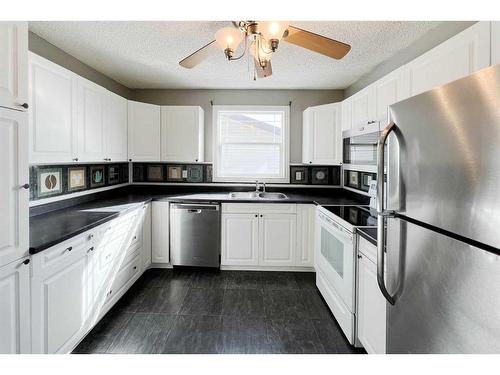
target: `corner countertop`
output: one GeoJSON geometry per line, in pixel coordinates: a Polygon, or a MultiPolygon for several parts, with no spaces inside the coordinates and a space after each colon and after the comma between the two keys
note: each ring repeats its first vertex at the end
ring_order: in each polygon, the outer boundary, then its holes
{"type": "Polygon", "coordinates": [[[370,242],[374,245],[377,246],[377,228],[369,228],[359,227],[356,230],[358,234],[370,242]]]}
{"type": "Polygon", "coordinates": [[[35,254],[79,234],[113,219],[150,201],[169,201],[173,202],[186,201],[198,202],[202,201],[242,203],[295,203],[353,205],[362,204],[359,198],[351,194],[337,192],[329,194],[311,189],[307,191],[284,191],[289,198],[280,200],[237,200],[229,198],[229,192],[223,191],[207,191],[187,192],[160,191],[144,188],[145,192],[135,187],[135,191],[118,189],[114,193],[109,193],[104,196],[87,202],[77,203],[68,207],[58,208],[45,212],[31,213],[30,220],[30,254],[35,254]]]}

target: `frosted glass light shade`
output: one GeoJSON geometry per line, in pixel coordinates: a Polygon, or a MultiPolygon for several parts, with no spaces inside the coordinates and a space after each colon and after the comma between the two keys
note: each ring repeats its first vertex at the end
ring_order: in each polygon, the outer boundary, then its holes
{"type": "Polygon", "coordinates": [[[259,31],[266,40],[281,40],[285,31],[286,31],[289,25],[289,21],[260,21],[258,24],[259,31]]]}
{"type": "Polygon", "coordinates": [[[230,50],[234,51],[237,49],[243,38],[243,34],[239,29],[232,27],[225,27],[218,30],[215,34],[215,38],[218,45],[222,50],[230,49],[230,50]]]}

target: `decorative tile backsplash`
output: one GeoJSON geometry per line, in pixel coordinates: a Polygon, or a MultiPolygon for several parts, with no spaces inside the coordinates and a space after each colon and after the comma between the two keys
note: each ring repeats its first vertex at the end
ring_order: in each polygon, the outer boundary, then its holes
{"type": "Polygon", "coordinates": [[[66,165],[34,165],[30,166],[30,200],[36,200],[50,197],[63,195],[128,182],[129,178],[128,163],[115,163],[117,164],[79,165],[72,164],[66,165]]]}
{"type": "MultiPolygon", "coordinates": [[[[181,183],[205,183],[212,182],[212,164],[182,164],[178,163],[174,164],[164,163],[133,163],[133,182],[161,182],[166,183],[170,182],[181,183]]],[[[306,165],[302,166],[290,166],[290,184],[313,185],[321,185],[340,186],[341,182],[341,170],[340,166],[315,166],[306,165]]]]}

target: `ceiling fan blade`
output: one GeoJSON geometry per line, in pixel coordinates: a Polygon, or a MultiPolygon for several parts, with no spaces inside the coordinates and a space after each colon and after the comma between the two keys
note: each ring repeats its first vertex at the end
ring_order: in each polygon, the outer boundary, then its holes
{"type": "Polygon", "coordinates": [[[179,62],[180,66],[190,69],[194,67],[203,61],[210,56],[219,51],[215,39],[213,41],[207,44],[185,58],[179,62]]]}
{"type": "Polygon", "coordinates": [[[284,40],[289,43],[302,47],[327,56],[336,59],[341,59],[351,50],[351,46],[336,40],[332,39],[298,28],[291,26],[289,26],[284,40]]]}
{"type": "Polygon", "coordinates": [[[265,67],[262,67],[257,59],[254,59],[255,68],[257,73],[257,77],[260,78],[264,78],[268,77],[272,75],[272,70],[271,61],[269,61],[267,62],[265,67]]]}

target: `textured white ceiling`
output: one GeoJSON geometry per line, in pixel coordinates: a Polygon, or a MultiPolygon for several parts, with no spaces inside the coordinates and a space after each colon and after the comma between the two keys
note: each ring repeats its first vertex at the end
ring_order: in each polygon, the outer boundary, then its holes
{"type": "Polygon", "coordinates": [[[102,73],[130,88],[174,88],[247,89],[267,88],[271,89],[344,89],[382,62],[406,47],[436,26],[440,22],[390,22],[368,21],[344,22],[324,21],[292,22],[293,25],[350,44],[353,48],[343,60],[335,60],[287,43],[281,43],[278,50],[273,56],[273,76],[253,82],[253,72],[246,57],[240,61],[226,62],[222,51],[191,70],[180,67],[178,61],[212,40],[218,28],[230,25],[230,22],[173,22],[169,21],[131,22],[52,22],[30,22],[29,27],[31,31],[102,73]]]}

